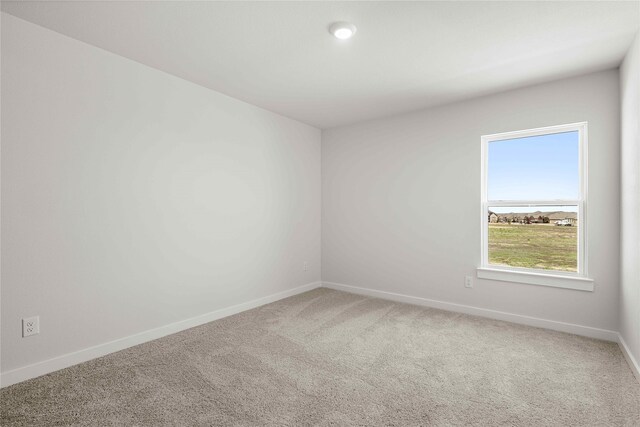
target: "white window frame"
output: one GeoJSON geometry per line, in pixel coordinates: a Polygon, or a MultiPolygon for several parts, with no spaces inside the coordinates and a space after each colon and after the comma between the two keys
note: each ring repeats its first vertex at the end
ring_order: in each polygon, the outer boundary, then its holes
{"type": "Polygon", "coordinates": [[[482,150],[481,183],[481,265],[477,270],[477,278],[563,288],[589,291],[594,291],[594,281],[588,277],[587,237],[587,175],[588,129],[587,122],[575,123],[487,135],[481,137],[482,150]],[[579,199],[545,200],[488,200],[488,149],[491,142],[511,139],[577,131],[579,136],[579,199]],[[550,270],[514,267],[490,264],[488,256],[488,208],[504,206],[513,207],[562,206],[576,205],[578,209],[578,241],[577,272],[567,272],[550,270]]]}

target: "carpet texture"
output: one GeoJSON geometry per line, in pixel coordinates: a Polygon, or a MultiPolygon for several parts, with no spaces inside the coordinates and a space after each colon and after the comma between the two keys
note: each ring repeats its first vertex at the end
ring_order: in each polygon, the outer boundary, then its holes
{"type": "Polygon", "coordinates": [[[313,425],[451,425],[570,426],[640,425],[640,387],[616,344],[572,335],[324,289],[318,289],[3,389],[1,393],[1,426],[70,425],[136,425],[153,426],[176,425],[277,425],[290,426],[313,425]]]}

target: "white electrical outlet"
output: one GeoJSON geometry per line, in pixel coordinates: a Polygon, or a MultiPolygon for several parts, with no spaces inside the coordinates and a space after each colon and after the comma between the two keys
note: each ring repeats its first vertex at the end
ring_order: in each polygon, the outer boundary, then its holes
{"type": "Polygon", "coordinates": [[[303,265],[303,267],[304,271],[308,271],[308,263],[306,260],[303,265]]]}
{"type": "Polygon", "coordinates": [[[38,334],[39,332],[39,316],[35,316],[31,317],[22,319],[22,336],[25,337],[38,334]]]}
{"type": "Polygon", "coordinates": [[[472,276],[465,276],[465,282],[464,284],[466,288],[473,288],[473,280],[472,276]]]}

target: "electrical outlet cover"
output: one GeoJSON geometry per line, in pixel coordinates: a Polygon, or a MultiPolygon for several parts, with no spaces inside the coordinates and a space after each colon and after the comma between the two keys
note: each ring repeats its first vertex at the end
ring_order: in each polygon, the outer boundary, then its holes
{"type": "Polygon", "coordinates": [[[472,276],[465,276],[465,287],[468,288],[473,288],[473,280],[472,276]]]}
{"type": "Polygon", "coordinates": [[[39,334],[39,316],[34,316],[32,317],[22,319],[22,333],[23,337],[27,337],[33,335],[39,334]]]}

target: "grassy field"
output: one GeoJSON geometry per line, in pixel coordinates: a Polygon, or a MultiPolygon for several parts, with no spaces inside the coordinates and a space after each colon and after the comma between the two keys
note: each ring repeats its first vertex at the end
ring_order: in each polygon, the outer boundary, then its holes
{"type": "Polygon", "coordinates": [[[499,223],[501,224],[489,224],[488,238],[489,242],[489,264],[504,265],[517,267],[558,270],[565,271],[577,271],[577,227],[558,226],[546,224],[512,225],[499,223]]]}

